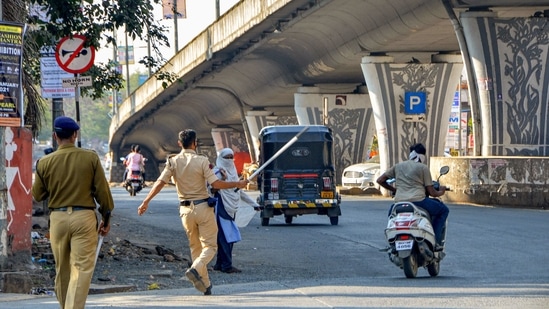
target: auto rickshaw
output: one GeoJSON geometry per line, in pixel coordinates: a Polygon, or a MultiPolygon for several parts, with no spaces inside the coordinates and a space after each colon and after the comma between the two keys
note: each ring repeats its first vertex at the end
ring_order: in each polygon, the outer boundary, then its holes
{"type": "Polygon", "coordinates": [[[259,164],[269,163],[258,175],[258,189],[261,193],[257,200],[261,208],[261,226],[269,226],[269,219],[277,215],[284,215],[286,224],[291,224],[294,217],[306,214],[328,215],[331,225],[338,225],[338,219],[341,214],[340,205],[341,199],[336,188],[336,176],[333,151],[333,138],[331,129],[321,125],[311,125],[303,132],[305,126],[295,125],[265,126],[259,133],[260,150],[259,164]],[[288,144],[299,133],[299,138],[270,163],[268,162],[276,153],[288,144]]]}

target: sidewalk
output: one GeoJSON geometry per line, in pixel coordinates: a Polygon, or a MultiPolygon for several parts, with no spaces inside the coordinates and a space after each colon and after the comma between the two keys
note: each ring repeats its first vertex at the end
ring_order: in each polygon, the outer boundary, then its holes
{"type": "MultiPolygon", "coordinates": [[[[159,309],[192,308],[325,308],[530,308],[546,308],[549,300],[548,286],[544,284],[532,284],[528,286],[495,288],[491,283],[471,284],[471,278],[439,278],[435,280],[411,280],[383,277],[358,277],[315,280],[283,281],[267,281],[239,284],[213,286],[213,296],[204,296],[193,288],[139,292],[88,295],[86,308],[136,308],[159,309]]],[[[0,308],[37,309],[58,309],[59,305],[55,297],[0,293],[0,308]]]]}
{"type": "MultiPolygon", "coordinates": [[[[301,283],[299,288],[278,282],[271,281],[255,282],[256,283],[213,286],[213,296],[204,296],[193,288],[187,288],[172,290],[160,290],[107,294],[96,294],[88,296],[86,308],[173,308],[278,308],[282,307],[305,308],[364,307],[365,297],[369,288],[365,286],[303,286],[301,283]]],[[[0,294],[0,308],[41,309],[58,309],[59,306],[55,297],[18,294],[0,294]]]]}

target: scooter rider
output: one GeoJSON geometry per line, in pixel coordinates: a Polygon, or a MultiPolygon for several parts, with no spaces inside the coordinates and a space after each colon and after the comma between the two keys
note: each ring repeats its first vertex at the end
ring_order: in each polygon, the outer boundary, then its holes
{"type": "Polygon", "coordinates": [[[446,221],[449,213],[448,207],[438,199],[429,198],[429,196],[438,197],[443,195],[447,189],[445,186],[440,186],[438,191],[434,188],[431,174],[426,162],[426,149],[423,144],[420,143],[410,146],[410,151],[409,160],[397,164],[390,168],[376,180],[379,185],[393,193],[395,202],[409,201],[426,210],[430,215],[436,241],[435,251],[442,251],[444,246],[444,238],[446,221]],[[395,186],[388,185],[387,180],[395,177],[395,186]],[[426,192],[430,195],[426,196],[426,192]]]}
{"type": "Polygon", "coordinates": [[[128,177],[128,161],[130,154],[134,153],[134,149],[136,145],[134,144],[132,144],[130,148],[130,153],[129,153],[123,158],[122,163],[125,167],[124,173],[123,176],[123,180],[126,181],[128,177]]]}
{"type": "Polygon", "coordinates": [[[144,158],[142,154],[141,156],[140,150],[140,146],[138,145],[134,145],[132,149],[132,152],[128,155],[126,160],[125,161],[125,162],[127,166],[127,172],[130,173],[134,171],[139,171],[141,174],[144,181],[144,158]]]}

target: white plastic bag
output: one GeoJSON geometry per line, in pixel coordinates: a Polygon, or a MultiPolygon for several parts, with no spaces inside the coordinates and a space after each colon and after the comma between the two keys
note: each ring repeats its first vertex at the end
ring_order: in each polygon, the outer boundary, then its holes
{"type": "Polygon", "coordinates": [[[241,228],[247,226],[254,216],[256,215],[257,211],[253,210],[255,209],[244,203],[241,203],[235,216],[235,222],[237,226],[241,228]]]}

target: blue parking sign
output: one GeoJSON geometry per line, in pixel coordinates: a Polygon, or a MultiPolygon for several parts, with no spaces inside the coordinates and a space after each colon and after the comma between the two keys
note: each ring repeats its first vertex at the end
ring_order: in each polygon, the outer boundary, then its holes
{"type": "Polygon", "coordinates": [[[426,112],[426,93],[424,92],[406,92],[405,95],[405,114],[425,114],[426,112]]]}

